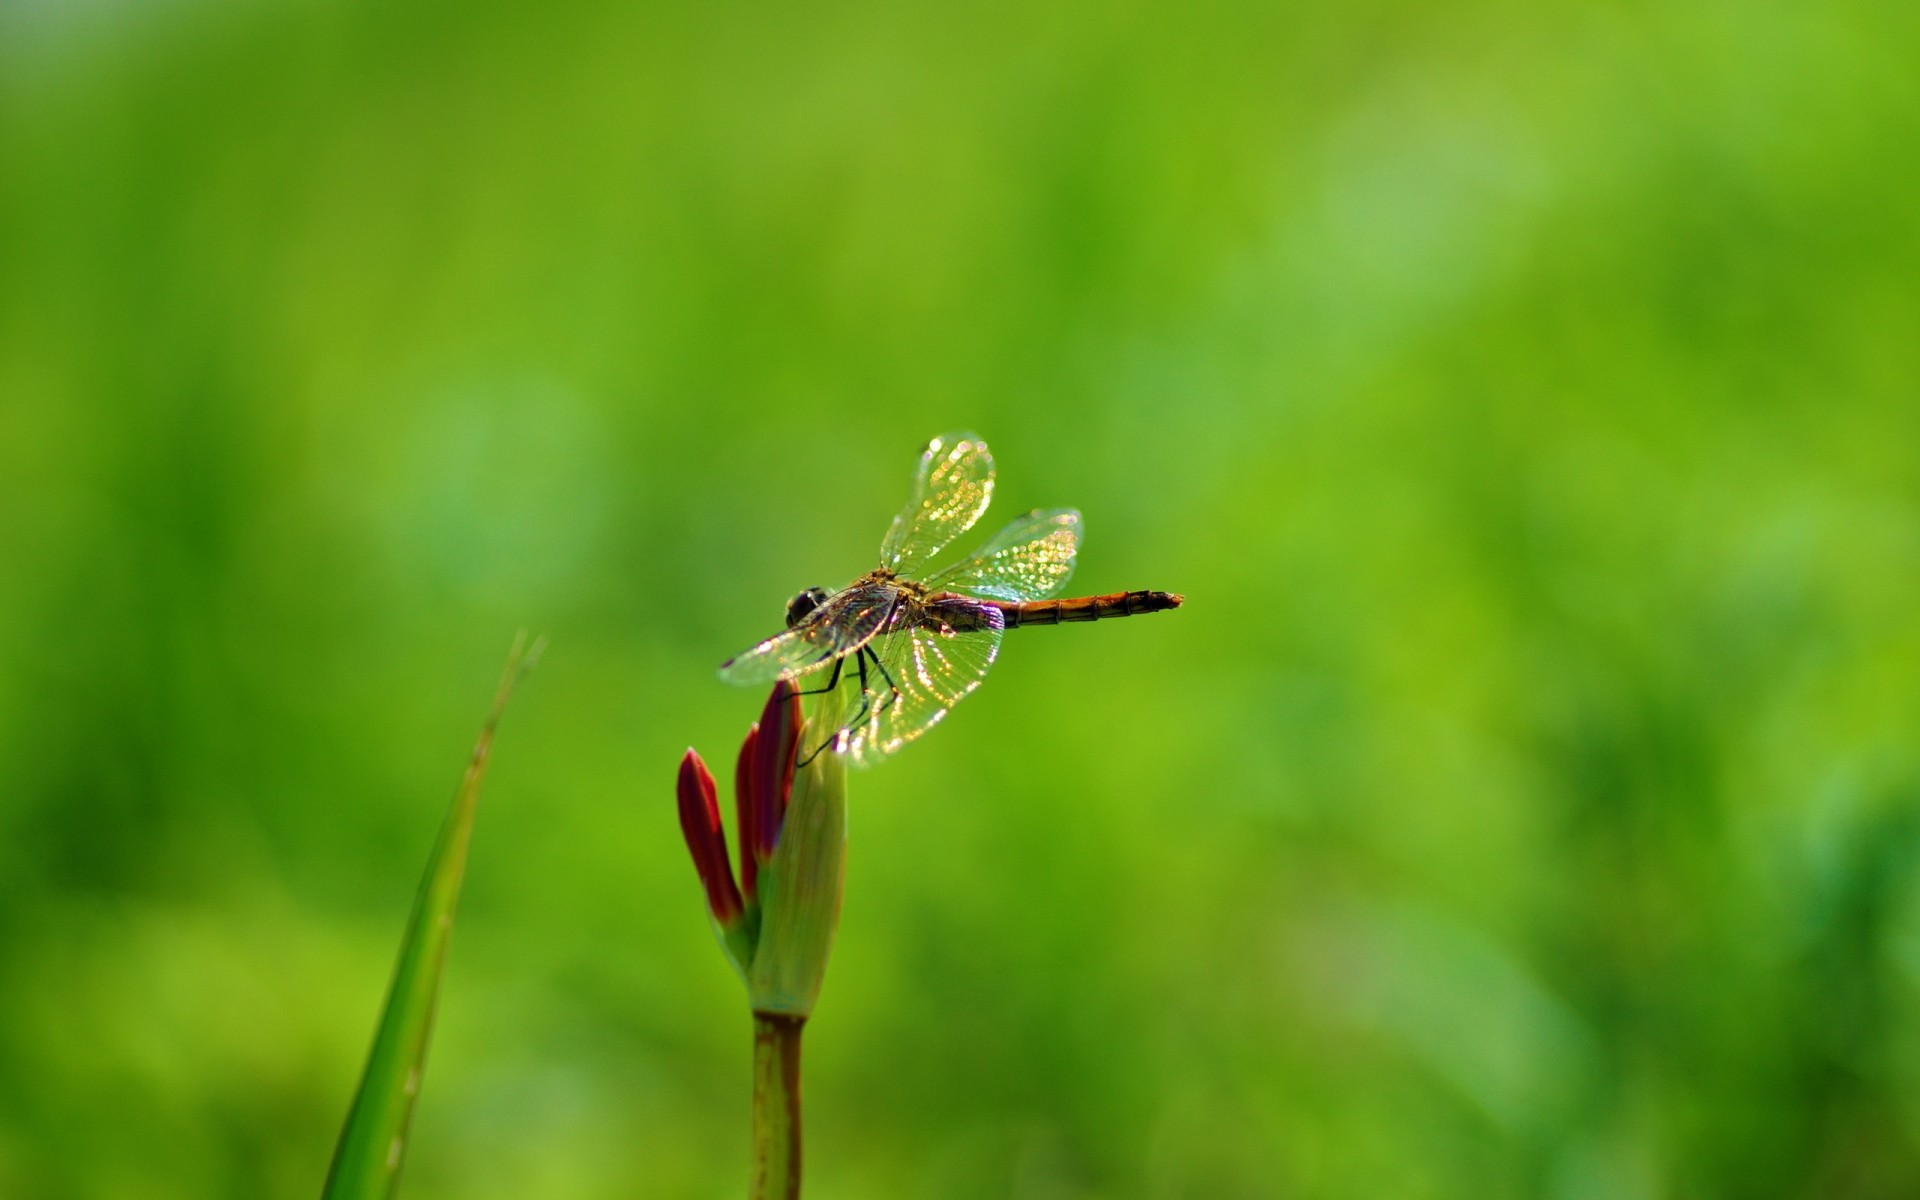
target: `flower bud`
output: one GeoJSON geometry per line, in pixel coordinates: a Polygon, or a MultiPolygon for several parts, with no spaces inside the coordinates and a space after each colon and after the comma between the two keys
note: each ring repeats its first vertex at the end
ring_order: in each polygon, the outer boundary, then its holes
{"type": "Polygon", "coordinates": [[[696,751],[689,748],[681,763],[677,784],[681,828],[706,894],[709,909],[716,921],[726,924],[739,920],[744,907],[729,867],[725,833],[720,821],[714,779],[696,751]]]}
{"type": "Polygon", "coordinates": [[[785,679],[775,684],[759,722],[750,727],[735,764],[741,885],[735,886],[711,774],[691,748],[681,763],[679,782],[680,820],[721,944],[748,984],[752,1009],[758,1013],[803,1018],[809,1014],[823,978],[840,910],[845,854],[845,761],[837,746],[813,748],[806,767],[795,770],[805,729],[799,697],[785,679]]]}
{"type": "Polygon", "coordinates": [[[681,763],[677,783],[679,817],[682,831],[706,896],[708,909],[721,943],[744,976],[751,955],[753,937],[751,915],[732,877],[724,829],[721,823],[714,779],[697,752],[689,748],[681,763]]]}
{"type": "Polygon", "coordinates": [[[747,977],[752,1008],[757,1013],[803,1017],[809,1016],[823,980],[841,907],[846,847],[845,760],[839,752],[830,750],[815,754],[796,777],[789,766],[791,797],[773,854],[762,866],[760,885],[761,920],[758,941],[747,977]]]}
{"type": "Polygon", "coordinates": [[[755,729],[751,770],[755,810],[753,855],[763,867],[771,856],[780,835],[792,791],[799,736],[802,724],[800,701],[792,686],[784,679],[776,682],[755,729]]]}
{"type": "Polygon", "coordinates": [[[750,726],[739,753],[736,768],[736,826],[740,841],[740,883],[747,902],[753,905],[757,900],[757,879],[760,859],[755,852],[755,846],[760,840],[757,830],[761,807],[755,788],[755,772],[758,761],[756,750],[760,727],[757,723],[750,726]]]}

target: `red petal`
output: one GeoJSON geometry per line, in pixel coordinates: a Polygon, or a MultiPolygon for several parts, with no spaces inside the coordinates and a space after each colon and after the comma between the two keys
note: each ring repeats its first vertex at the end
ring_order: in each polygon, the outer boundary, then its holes
{"type": "Polygon", "coordinates": [[[696,752],[689,748],[680,765],[677,783],[679,817],[684,837],[707,896],[709,907],[716,920],[726,926],[739,918],[743,910],[742,900],[731,873],[725,836],[718,811],[716,788],[711,774],[696,752]]]}
{"type": "Polygon", "coordinates": [[[756,793],[754,767],[757,760],[756,748],[759,728],[757,724],[750,727],[737,760],[736,779],[737,826],[741,842],[740,865],[742,889],[749,901],[756,896],[759,856],[756,849],[760,807],[756,793]]]}
{"type": "Polygon", "coordinates": [[[763,861],[770,856],[777,841],[790,795],[801,724],[801,708],[798,696],[788,681],[776,681],[757,727],[760,732],[754,745],[752,776],[756,811],[754,829],[754,851],[763,861]]]}

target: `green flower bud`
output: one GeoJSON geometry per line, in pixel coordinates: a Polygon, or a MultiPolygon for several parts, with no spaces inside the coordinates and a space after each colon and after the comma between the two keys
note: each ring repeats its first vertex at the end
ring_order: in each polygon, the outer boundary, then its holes
{"type": "Polygon", "coordinates": [[[825,973],[841,907],[846,852],[845,759],[839,752],[831,750],[815,754],[792,780],[791,798],[771,857],[763,865],[758,883],[761,911],[758,943],[747,976],[751,1005],[756,1013],[803,1017],[810,1015],[825,973]]]}

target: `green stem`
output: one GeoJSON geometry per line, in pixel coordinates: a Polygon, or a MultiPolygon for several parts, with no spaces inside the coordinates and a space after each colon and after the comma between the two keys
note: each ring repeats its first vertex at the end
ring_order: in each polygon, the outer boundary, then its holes
{"type": "Polygon", "coordinates": [[[798,1200],[800,1194],[802,1147],[801,1124],[800,1047],[805,1018],[778,1014],[754,1013],[754,1069],[752,1107],[754,1165],[750,1200],[798,1200]]]}

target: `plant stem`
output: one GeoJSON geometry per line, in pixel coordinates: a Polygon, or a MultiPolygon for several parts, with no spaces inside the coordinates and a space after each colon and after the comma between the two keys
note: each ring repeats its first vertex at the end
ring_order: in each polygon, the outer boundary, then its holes
{"type": "Polygon", "coordinates": [[[801,1035],[805,1018],[778,1014],[754,1013],[754,1067],[752,1109],[754,1164],[750,1200],[799,1200],[802,1152],[800,1062],[801,1035]]]}

